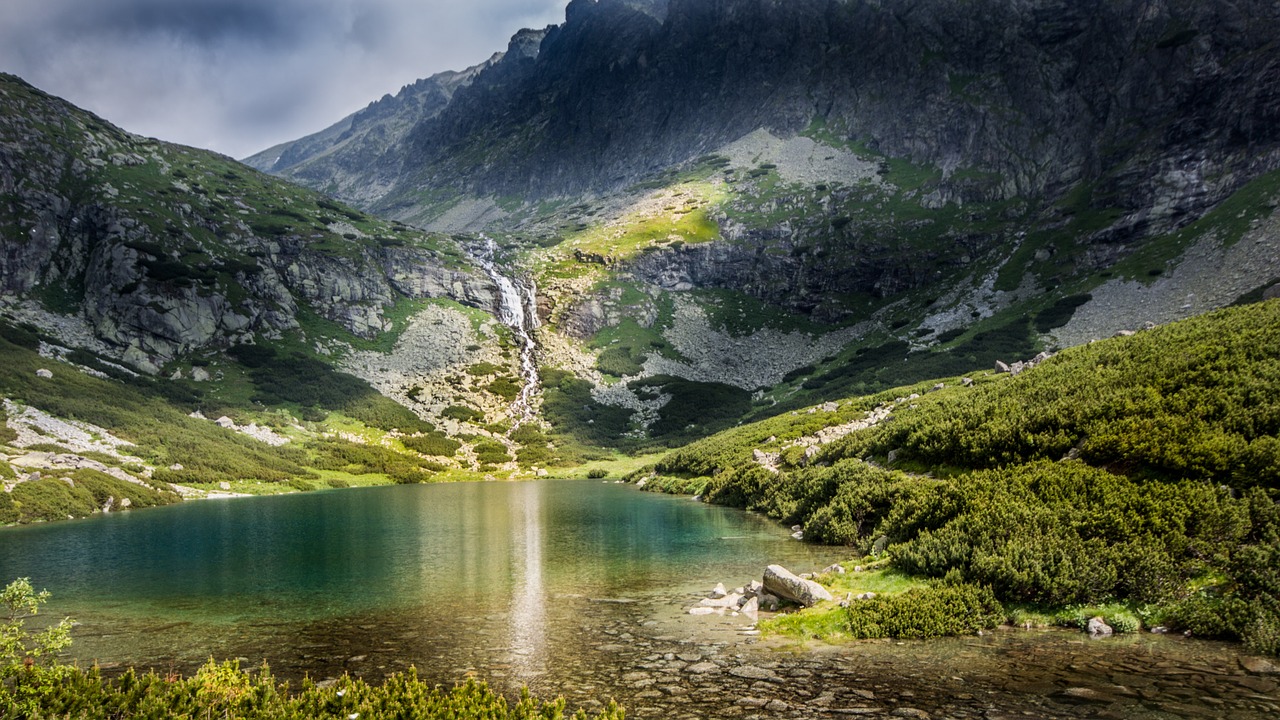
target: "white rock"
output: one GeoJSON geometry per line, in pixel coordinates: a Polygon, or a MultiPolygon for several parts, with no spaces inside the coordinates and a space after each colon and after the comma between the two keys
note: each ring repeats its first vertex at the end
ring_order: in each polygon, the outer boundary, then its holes
{"type": "Polygon", "coordinates": [[[821,601],[828,601],[833,598],[826,589],[814,581],[802,579],[780,565],[770,565],[765,569],[763,586],[766,590],[778,596],[809,607],[821,601]]]}

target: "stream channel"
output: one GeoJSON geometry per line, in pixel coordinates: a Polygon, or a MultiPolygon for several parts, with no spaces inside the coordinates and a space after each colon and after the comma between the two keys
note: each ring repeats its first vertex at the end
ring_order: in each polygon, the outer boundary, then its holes
{"type": "Polygon", "coordinates": [[[1091,641],[1074,632],[1003,630],[976,637],[926,642],[873,642],[807,647],[757,634],[746,616],[691,616],[687,611],[716,583],[743,585],[775,561],[802,573],[844,559],[840,549],[801,543],[764,517],[606,482],[546,480],[534,482],[395,486],[189,503],[0,531],[0,578],[28,577],[54,595],[41,619],[76,618],[72,656],[83,664],[98,660],[110,673],[128,665],[189,672],[211,657],[271,666],[279,677],[324,679],[351,673],[374,680],[414,665],[427,680],[449,685],[475,675],[511,695],[527,684],[536,695],[566,697],[571,708],[593,709],[615,697],[633,718],[840,718],[844,717],[1059,718],[1278,717],[1275,665],[1228,644],[1146,634],[1091,641]]]}

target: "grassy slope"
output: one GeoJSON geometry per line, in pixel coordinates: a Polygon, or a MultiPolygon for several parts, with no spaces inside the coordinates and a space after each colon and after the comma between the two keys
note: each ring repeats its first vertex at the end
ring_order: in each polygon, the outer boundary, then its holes
{"type": "MultiPolygon", "coordinates": [[[[84,455],[124,470],[154,488],[130,484],[91,471],[41,470],[41,480],[18,483],[12,493],[0,493],[0,524],[83,516],[98,511],[108,495],[130,498],[134,508],[177,501],[169,482],[214,491],[225,481],[236,491],[258,494],[388,482],[420,482],[432,479],[443,466],[405,446],[441,437],[438,432],[352,376],[337,373],[320,364],[307,365],[305,373],[281,374],[301,361],[273,357],[272,372],[263,374],[260,367],[225,364],[228,374],[242,373],[243,394],[259,401],[234,405],[212,398],[213,384],[131,376],[86,354],[72,356],[84,368],[109,372],[109,378],[95,377],[66,364],[40,357],[35,351],[39,338],[31,329],[0,324],[0,395],[54,416],[95,424],[136,445],[124,450],[142,464],[93,453],[84,455]],[[188,415],[200,408],[212,419],[225,412],[241,425],[257,422],[293,439],[289,446],[273,447],[188,415]],[[57,480],[71,476],[82,493],[57,480]],[[52,369],[53,378],[39,378],[36,370],[52,369]],[[388,437],[393,426],[409,435],[388,437]],[[357,443],[334,434],[363,436],[357,443]]],[[[26,452],[11,445],[17,435],[0,419],[0,451],[13,458],[26,452]]],[[[71,452],[53,437],[33,450],[71,452]]],[[[13,483],[19,471],[0,461],[0,476],[13,483]]]]}
{"type": "MultiPolygon", "coordinates": [[[[996,360],[1028,359],[1044,348],[1046,332],[1066,325],[1093,289],[1117,276],[1151,282],[1194,243],[1211,236],[1230,246],[1273,209],[1280,186],[1280,172],[1260,176],[1197,221],[1171,234],[1141,239],[1131,249],[1101,248],[1091,238],[1124,216],[1116,198],[1102,196],[1086,183],[1053,198],[975,201],[926,208],[924,198],[947,185],[940,170],[882,156],[817,123],[803,133],[835,152],[848,152],[881,165],[878,179],[846,185],[833,181],[789,183],[769,164],[751,170],[726,168],[728,159],[710,155],[634,189],[659,189],[674,199],[605,222],[607,203],[515,208],[512,232],[499,234],[539,275],[540,291],[555,300],[550,325],[558,328],[562,314],[586,292],[612,298],[615,321],[584,342],[605,376],[635,376],[648,355],[676,355],[668,338],[673,297],[690,301],[705,310],[713,326],[739,338],[766,327],[821,333],[861,320],[873,320],[866,334],[830,356],[797,369],[746,407],[735,396],[722,406],[728,423],[757,420],[828,400],[873,393],[933,378],[989,368],[996,360]],[[712,217],[778,240],[757,249],[763,262],[785,254],[800,275],[891,268],[883,286],[853,294],[825,293],[811,316],[795,313],[731,289],[672,292],[639,281],[625,272],[625,265],[603,264],[598,259],[625,260],[638,252],[669,253],[678,245],[715,239],[717,233],[676,232],[665,240],[646,231],[653,215],[678,217],[686,202],[705,203],[712,217]],[[1024,292],[1011,306],[975,310],[967,293],[988,281],[999,291],[1024,292]],[[1099,251],[1115,252],[1111,267],[1099,266],[1099,251]],[[652,326],[636,324],[633,317],[655,317],[652,326]],[[948,320],[924,322],[931,316],[950,316],[948,320]]],[[[708,436],[717,427],[675,422],[643,434],[628,423],[628,417],[574,396],[571,402],[558,402],[563,393],[554,386],[547,414],[563,440],[633,452],[674,446],[708,436]],[[562,409],[590,408],[592,424],[562,409]]],[[[996,177],[970,177],[960,168],[950,185],[976,188],[1000,182],[996,177]]],[[[732,245],[745,240],[720,238],[732,245]]]]}
{"type": "Polygon", "coordinates": [[[1280,652],[1280,440],[1280,300],[1225,310],[1128,337],[1071,349],[1019,377],[985,375],[970,389],[952,381],[938,392],[925,392],[928,385],[847,401],[835,411],[789,415],[726,432],[669,454],[651,469],[655,485],[702,491],[710,501],[760,510],[786,523],[803,523],[808,537],[868,551],[882,538],[894,568],[910,575],[990,588],[1005,603],[1058,607],[1119,601],[1141,611],[1148,623],[1167,623],[1202,634],[1242,638],[1260,652],[1280,652]],[[896,404],[889,420],[828,444],[810,460],[787,441],[917,391],[922,396],[896,404]],[[781,472],[774,474],[751,461],[754,449],[781,450],[781,472]]]}
{"type": "MultiPolygon", "coordinates": [[[[7,243],[19,242],[39,220],[41,206],[27,195],[56,194],[75,208],[107,207],[114,216],[136,221],[143,237],[125,243],[142,254],[139,261],[155,293],[197,291],[202,295],[227,297],[232,306],[245,300],[264,256],[277,242],[302,243],[302,253],[320,263],[332,259],[376,275],[382,249],[415,249],[420,257],[450,268],[468,263],[453,237],[423,232],[352,209],[318,193],[261,173],[215,153],[135,136],[9,75],[0,74],[0,133],[15,173],[27,183],[10,194],[0,193],[0,234],[7,243]]],[[[449,478],[479,479],[492,469],[483,463],[475,469],[436,429],[358,379],[333,369],[346,348],[386,353],[392,349],[411,317],[429,304],[449,304],[444,299],[418,300],[396,295],[380,312],[392,329],[371,337],[358,336],[297,295],[299,329],[278,338],[256,337],[256,344],[236,346],[228,355],[211,346],[168,366],[163,374],[200,367],[218,376],[212,383],[134,380],[80,350],[71,359],[113,375],[129,389],[143,386],[176,417],[198,409],[211,419],[227,414],[242,425],[258,421],[288,435],[299,417],[321,431],[358,436],[366,447],[332,438],[301,437],[312,446],[300,456],[289,447],[264,458],[252,442],[242,461],[186,437],[180,442],[162,442],[156,437],[164,423],[144,422],[142,409],[128,393],[97,389],[77,397],[81,376],[64,387],[67,373],[57,373],[53,384],[68,390],[67,397],[38,398],[42,390],[30,386],[36,361],[24,355],[9,364],[0,395],[26,400],[60,417],[101,418],[101,425],[155,441],[152,458],[164,479],[209,490],[229,481],[236,491],[253,493],[422,478],[447,464],[464,466],[449,478]],[[425,460],[387,432],[393,429],[423,436],[413,445],[435,459],[425,460]],[[180,463],[181,472],[162,469],[180,463]]],[[[33,291],[34,298],[56,313],[80,314],[85,292],[82,267],[68,267],[68,277],[56,277],[33,291]]],[[[535,445],[520,459],[523,466],[551,460],[545,444],[535,445]]],[[[486,391],[505,397],[511,394],[510,384],[489,384],[486,391]]],[[[459,404],[482,391],[457,390],[459,404]]],[[[488,319],[487,313],[453,304],[459,310],[488,319]]],[[[84,242],[102,242],[94,234],[84,242]]]]}

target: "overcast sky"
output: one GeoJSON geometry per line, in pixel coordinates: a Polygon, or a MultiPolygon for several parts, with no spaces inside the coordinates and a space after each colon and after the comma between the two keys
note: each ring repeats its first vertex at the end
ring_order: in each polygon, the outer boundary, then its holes
{"type": "Polygon", "coordinates": [[[471,66],[506,48],[507,40],[517,29],[562,22],[566,0],[4,0],[0,16],[0,70],[16,74],[42,89],[92,111],[131,132],[218,151],[239,158],[316,131],[415,80],[441,71],[471,66]]]}

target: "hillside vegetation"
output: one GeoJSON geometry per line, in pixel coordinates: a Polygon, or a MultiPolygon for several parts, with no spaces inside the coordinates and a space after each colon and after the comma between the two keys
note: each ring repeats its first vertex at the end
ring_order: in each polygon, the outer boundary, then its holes
{"type": "Polygon", "coordinates": [[[1216,312],[1141,333],[1070,349],[1016,376],[985,374],[968,385],[955,380],[857,399],[738,428],[670,453],[644,474],[655,487],[701,492],[708,501],[761,511],[787,524],[802,524],[808,539],[851,546],[861,553],[884,552],[893,568],[909,575],[989,588],[1002,603],[1055,607],[1121,602],[1136,610],[1148,625],[1165,624],[1200,635],[1241,639],[1258,652],[1280,653],[1280,365],[1280,300],[1216,312]],[[873,411],[884,420],[825,443],[802,440],[873,411]],[[759,460],[776,456],[775,470],[759,460]]]}

